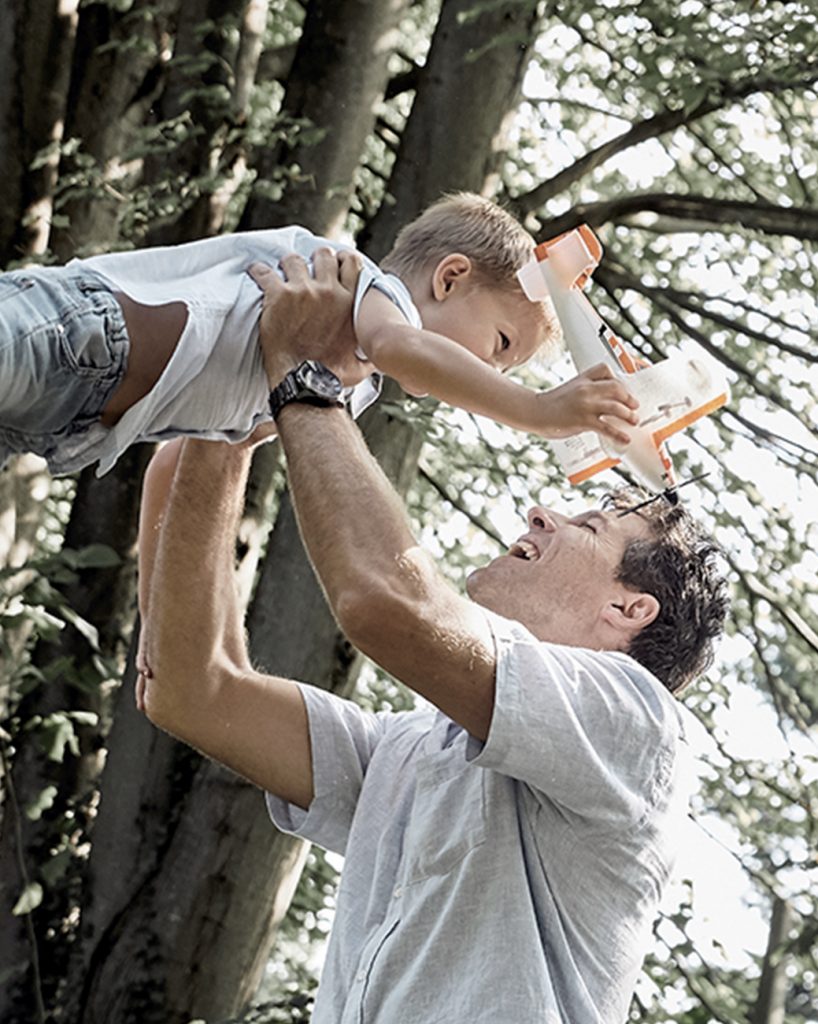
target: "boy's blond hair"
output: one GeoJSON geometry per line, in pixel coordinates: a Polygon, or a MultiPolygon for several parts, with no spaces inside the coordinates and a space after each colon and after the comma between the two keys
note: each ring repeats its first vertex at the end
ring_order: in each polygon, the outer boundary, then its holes
{"type": "Polygon", "coordinates": [[[415,275],[452,253],[462,253],[472,261],[479,276],[488,285],[519,287],[515,273],[533,256],[534,240],[523,227],[509,212],[490,200],[473,193],[460,192],[448,194],[425,209],[419,216],[400,231],[392,248],[381,264],[384,270],[406,277],[415,275]]]}
{"type": "MultiPolygon", "coordinates": [[[[471,260],[475,270],[476,280],[481,286],[519,292],[520,300],[528,303],[517,277],[517,271],[533,257],[535,241],[513,215],[493,201],[474,193],[458,192],[448,194],[425,209],[419,216],[400,231],[392,248],[381,264],[383,270],[394,273],[405,280],[434,267],[446,256],[452,253],[461,253],[471,260]]],[[[532,312],[538,321],[541,342],[537,360],[544,365],[553,359],[559,346],[560,330],[551,301],[531,303],[532,312]]]]}

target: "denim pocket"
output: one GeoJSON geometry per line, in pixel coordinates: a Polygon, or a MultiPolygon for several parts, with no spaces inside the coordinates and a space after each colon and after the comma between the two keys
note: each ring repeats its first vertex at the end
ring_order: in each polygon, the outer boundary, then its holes
{"type": "Polygon", "coordinates": [[[63,365],[78,376],[95,377],[108,374],[115,362],[110,340],[117,329],[116,310],[111,307],[117,301],[108,293],[101,292],[91,297],[82,307],[67,314],[53,327],[57,333],[63,365]]]}
{"type": "Polygon", "coordinates": [[[22,272],[12,271],[0,274],[0,303],[17,296],[33,286],[34,281],[22,272]]]}

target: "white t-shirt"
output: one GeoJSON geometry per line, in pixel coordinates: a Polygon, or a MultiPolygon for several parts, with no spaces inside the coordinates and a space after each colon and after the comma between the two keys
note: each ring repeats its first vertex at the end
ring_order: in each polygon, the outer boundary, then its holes
{"type": "MultiPolygon", "coordinates": [[[[294,252],[308,260],[317,248],[351,249],[317,236],[298,226],[230,234],[180,245],[106,254],[72,262],[70,266],[100,274],[111,287],[146,305],[157,305],[180,300],[188,307],[188,320],[174,352],[157,384],[110,429],[96,425],[87,434],[71,440],[64,471],[100,459],[99,476],[109,470],[127,447],[138,441],[159,441],[182,435],[235,442],[245,440],[260,423],[270,420],[268,405],[269,387],[257,338],[263,295],[246,270],[255,261],[278,267],[281,258],[294,252]]],[[[356,321],[362,298],[371,286],[387,294],[413,327],[423,326],[407,288],[395,276],[383,273],[374,262],[362,256],[364,267],[357,286],[354,309],[356,321]]],[[[356,417],[380,395],[380,375],[374,374],[349,391],[350,407],[356,417]]]]}

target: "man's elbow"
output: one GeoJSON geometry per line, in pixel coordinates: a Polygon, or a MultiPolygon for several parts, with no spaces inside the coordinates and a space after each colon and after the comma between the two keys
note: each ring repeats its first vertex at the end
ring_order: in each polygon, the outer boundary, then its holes
{"type": "Polygon", "coordinates": [[[382,664],[391,651],[411,641],[411,637],[423,632],[425,619],[423,611],[428,604],[423,578],[425,572],[413,561],[412,566],[402,565],[394,575],[385,574],[351,581],[337,597],[334,607],[337,620],[344,634],[355,647],[382,664]]]}
{"type": "Polygon", "coordinates": [[[160,625],[155,630],[154,642],[146,659],[144,681],[142,688],[142,709],[150,721],[159,728],[179,735],[179,724],[199,705],[205,703],[220,686],[220,680],[227,668],[225,659],[218,657],[218,652],[202,642],[200,638],[188,637],[178,632],[172,641],[163,635],[160,625]]]}
{"type": "Polygon", "coordinates": [[[137,684],[137,707],[154,726],[166,732],[179,736],[184,721],[186,702],[174,680],[163,671],[150,669],[149,674],[141,676],[137,684]]]}

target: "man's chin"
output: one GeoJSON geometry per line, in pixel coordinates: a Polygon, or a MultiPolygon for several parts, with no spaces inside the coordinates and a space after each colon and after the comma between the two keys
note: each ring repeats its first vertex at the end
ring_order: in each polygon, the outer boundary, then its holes
{"type": "Polygon", "coordinates": [[[494,599],[496,595],[491,584],[491,575],[488,565],[475,570],[467,577],[465,586],[469,599],[491,611],[500,612],[494,599]]]}

